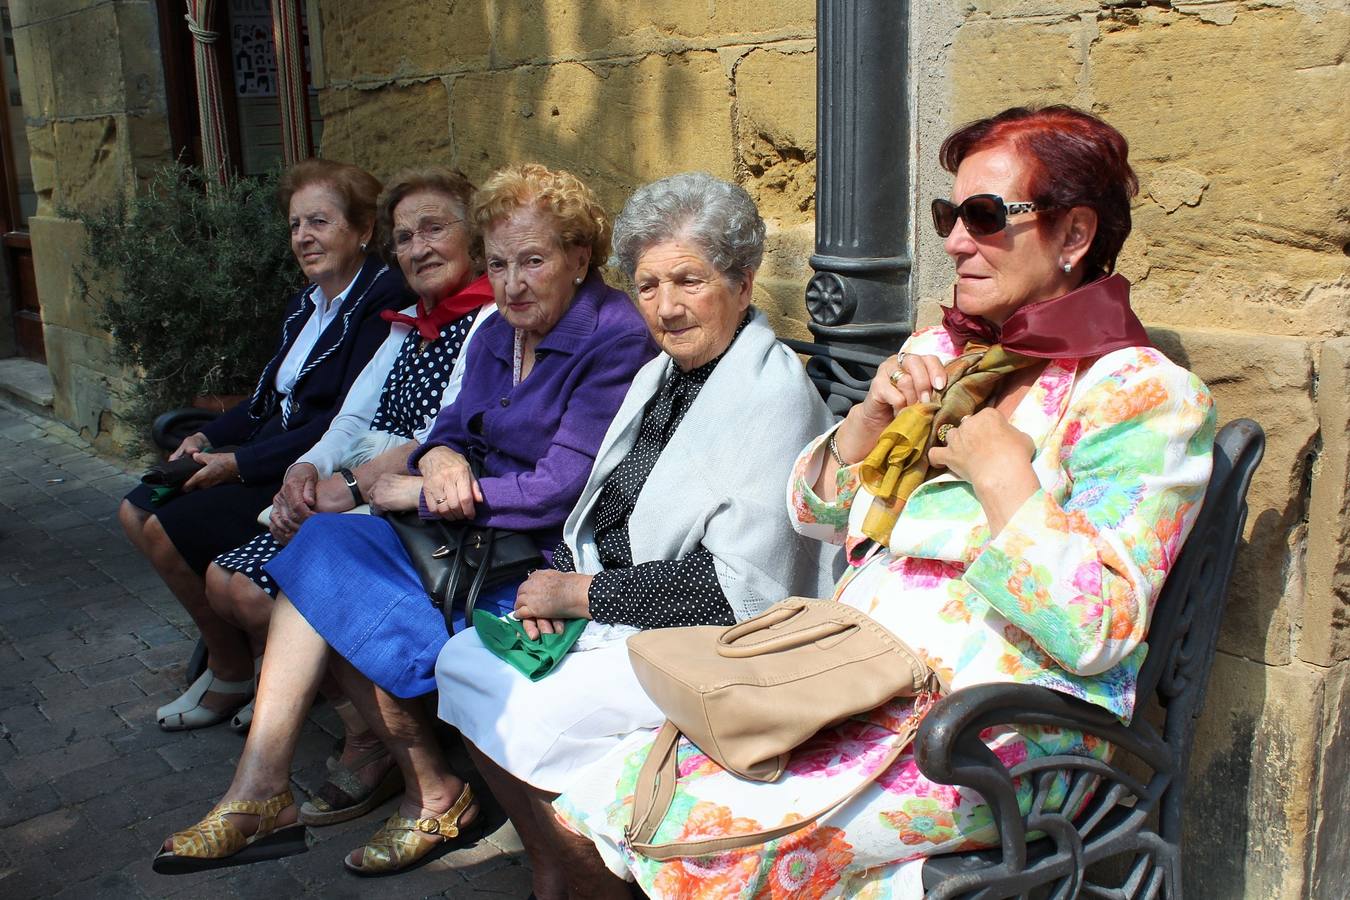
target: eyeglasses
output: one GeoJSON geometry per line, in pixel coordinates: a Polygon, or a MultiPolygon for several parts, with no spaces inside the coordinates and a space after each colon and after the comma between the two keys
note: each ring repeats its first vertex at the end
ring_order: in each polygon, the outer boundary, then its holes
{"type": "Polygon", "coordinates": [[[396,231],[392,236],[392,246],[396,255],[404,255],[412,250],[415,238],[420,237],[426,245],[436,243],[444,239],[453,225],[461,223],[463,219],[456,219],[445,223],[432,223],[414,231],[396,231]]]}
{"type": "Polygon", "coordinates": [[[943,199],[934,199],[931,207],[934,226],[938,235],[944,238],[950,235],[958,218],[964,223],[969,234],[975,237],[992,235],[1006,228],[1008,216],[1046,210],[1050,208],[1031,202],[1005,202],[1002,197],[992,194],[977,194],[967,197],[961,204],[955,204],[943,199]]]}

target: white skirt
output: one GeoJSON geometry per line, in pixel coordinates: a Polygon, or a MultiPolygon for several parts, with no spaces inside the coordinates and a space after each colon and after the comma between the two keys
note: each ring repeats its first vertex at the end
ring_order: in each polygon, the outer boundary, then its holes
{"type": "Polygon", "coordinates": [[[591,623],[579,643],[549,675],[534,683],[485,648],[473,628],[454,635],[441,650],[436,667],[440,718],[459,729],[466,739],[511,775],[543,791],[560,793],[568,789],[576,775],[614,749],[633,732],[660,727],[665,717],[641,689],[630,663],[625,639],[631,630],[616,630],[606,638],[606,628],[591,623]]]}

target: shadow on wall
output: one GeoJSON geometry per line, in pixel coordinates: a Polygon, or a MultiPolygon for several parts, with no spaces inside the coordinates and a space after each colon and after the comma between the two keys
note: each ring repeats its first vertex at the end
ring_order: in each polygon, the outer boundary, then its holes
{"type": "MultiPolygon", "coordinates": [[[[1233,579],[1219,640],[1219,650],[1255,657],[1266,647],[1265,661],[1274,661],[1289,645],[1287,631],[1290,626],[1284,602],[1291,580],[1301,576],[1293,568],[1301,562],[1301,535],[1306,519],[1312,463],[1318,438],[1315,429],[1310,429],[1307,444],[1293,450],[1296,483],[1272,489],[1270,480],[1290,477],[1271,464],[1257,472],[1250,501],[1253,511],[1277,498],[1283,505],[1266,509],[1250,520],[1238,552],[1233,579]]],[[[1195,368],[1178,332],[1163,328],[1149,328],[1149,333],[1156,346],[1174,362],[1193,371],[1210,386],[1219,404],[1219,426],[1234,416],[1220,400],[1230,380],[1246,375],[1230,372],[1220,375],[1195,368]]],[[[1268,421],[1260,423],[1268,430],[1278,424],[1268,421]]],[[[1248,412],[1254,418],[1262,418],[1261,412],[1248,412]]]]}
{"type": "MultiPolygon", "coordinates": [[[[1250,835],[1287,835],[1295,826],[1282,802],[1278,783],[1288,775],[1271,769],[1286,768],[1294,757],[1288,710],[1272,715],[1269,679],[1281,670],[1289,644],[1286,597],[1291,580],[1297,580],[1309,491],[1307,484],[1272,485],[1267,481],[1264,489],[1252,488],[1253,515],[1241,541],[1219,636],[1219,649],[1196,731],[1189,768],[1183,824],[1184,890],[1190,896],[1223,898],[1248,896],[1248,871],[1281,871],[1282,846],[1248,846],[1250,835]],[[1256,512],[1262,504],[1278,498],[1281,505],[1256,512]]],[[[1177,364],[1191,369],[1194,364],[1177,331],[1150,328],[1155,345],[1177,364]]],[[[1245,378],[1239,368],[1220,373],[1196,372],[1219,397],[1230,389],[1229,382],[1245,378]]],[[[1317,434],[1312,430],[1308,445],[1292,449],[1296,471],[1309,478],[1317,434]]],[[[1258,472],[1256,480],[1286,478],[1275,465],[1258,472]]],[[[1219,401],[1220,426],[1233,415],[1219,401]]],[[[1264,896],[1271,885],[1253,884],[1250,889],[1264,896]]]]}
{"type": "MultiPolygon", "coordinates": [[[[648,180],[670,174],[683,163],[684,149],[703,130],[722,139],[730,127],[729,113],[714,118],[716,104],[729,111],[725,81],[715,51],[685,51],[598,62],[561,62],[488,72],[485,77],[506,85],[498,111],[480,111],[480,123],[496,118],[497,130],[470,158],[462,156],[459,161],[473,177],[481,178],[501,164],[534,160],[569,169],[592,186],[613,216],[633,189],[648,180]],[[695,73],[714,67],[724,89],[710,102],[695,73]]],[[[528,44],[532,58],[552,59],[564,55],[554,43],[584,44],[587,34],[602,38],[613,34],[616,24],[599,3],[570,4],[558,24],[574,32],[572,41],[557,41],[557,30],[543,29],[528,5],[506,4],[499,7],[493,58],[517,56],[510,48],[528,44]]],[[[455,80],[451,101],[452,115],[473,99],[457,95],[472,85],[470,76],[455,80]]],[[[480,139],[465,132],[470,125],[451,119],[458,151],[463,152],[466,142],[480,139]]],[[[703,164],[716,170],[716,159],[708,159],[703,164]]]]}
{"type": "Polygon", "coordinates": [[[715,50],[634,51],[623,45],[631,25],[595,3],[460,4],[449,11],[405,2],[380,11],[347,0],[324,4],[324,43],[332,78],[322,98],[325,118],[323,154],[361,164],[383,179],[404,166],[438,163],[460,167],[476,183],[504,164],[535,161],[572,171],[595,188],[607,210],[615,213],[637,184],[681,169],[701,166],[729,177],[731,108],[726,74],[715,50]],[[420,29],[460,31],[431,41],[420,29]],[[593,59],[576,48],[597,47],[593,59]]]}

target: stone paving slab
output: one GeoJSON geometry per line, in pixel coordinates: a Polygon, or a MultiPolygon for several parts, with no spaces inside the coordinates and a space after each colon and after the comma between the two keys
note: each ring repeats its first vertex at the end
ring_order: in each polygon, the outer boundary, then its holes
{"type": "MultiPolygon", "coordinates": [[[[186,876],[160,877],[150,869],[151,855],[165,836],[201,817],[226,787],[243,742],[223,726],[184,733],[163,733],[153,721],[153,711],[182,690],[184,666],[197,638],[191,620],[121,533],[115,517],[118,500],[137,480],[125,463],[100,457],[72,430],[0,400],[0,898],[32,898],[289,897],[524,898],[530,893],[530,875],[517,838],[509,823],[475,844],[395,879],[358,880],[341,870],[342,855],[361,843],[397,805],[394,799],[362,820],[310,831],[311,851],[288,859],[186,876]]],[[[299,742],[294,781],[300,795],[320,784],[339,721],[329,708],[318,707],[306,723],[299,742]]]]}

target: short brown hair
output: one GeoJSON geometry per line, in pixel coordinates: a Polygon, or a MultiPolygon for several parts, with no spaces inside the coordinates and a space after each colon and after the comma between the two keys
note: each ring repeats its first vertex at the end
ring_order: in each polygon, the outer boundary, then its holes
{"type": "Polygon", "coordinates": [[[562,246],[589,247],[591,251],[590,267],[595,268],[605,264],[610,253],[611,222],[592,190],[576,176],[564,170],[553,170],[535,162],[505,167],[492,174],[475,196],[472,205],[472,217],[480,232],[504,220],[519,209],[532,205],[551,217],[562,246]]]}
{"type": "Polygon", "coordinates": [[[963,126],[947,137],[939,151],[940,164],[954,175],[967,155],[1004,145],[1016,151],[1027,171],[1026,198],[1047,210],[1037,221],[1038,227],[1047,228],[1073,206],[1092,207],[1098,218],[1096,233],[1084,260],[1084,282],[1092,281],[1113,271],[1119,252],[1131,230],[1130,202],[1138,190],[1138,180],[1128,161],[1128,143],[1120,132],[1096,116],[1064,104],[1041,107],[1015,107],[963,126]]]}
{"type": "Polygon", "coordinates": [[[330,187],[337,196],[343,215],[354,229],[360,232],[374,225],[377,199],[381,189],[380,181],[368,172],[354,165],[315,158],[310,158],[297,163],[284,172],[278,185],[278,195],[283,215],[288,215],[290,202],[295,193],[308,186],[319,184],[330,187]]]}
{"type": "Polygon", "coordinates": [[[469,213],[475,187],[461,171],[437,166],[404,169],[392,177],[380,195],[377,206],[376,231],[378,245],[391,265],[395,262],[391,248],[394,211],[400,202],[410,194],[420,191],[428,191],[447,196],[454,202],[469,234],[470,254],[477,268],[481,266],[482,249],[481,237],[475,223],[469,213]]]}

